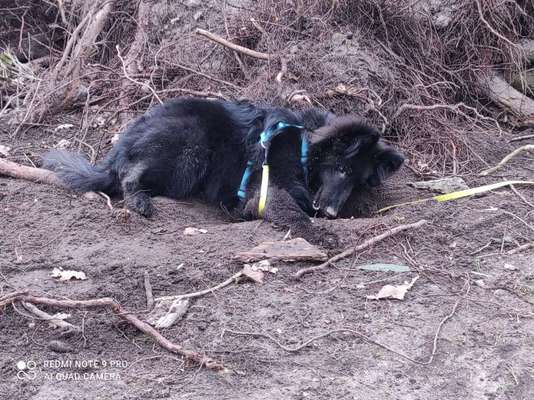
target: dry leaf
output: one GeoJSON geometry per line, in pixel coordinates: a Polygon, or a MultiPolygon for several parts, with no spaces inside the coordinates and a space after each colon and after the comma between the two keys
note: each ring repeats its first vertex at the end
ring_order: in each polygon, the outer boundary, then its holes
{"type": "Polygon", "coordinates": [[[204,234],[208,232],[206,229],[202,229],[191,227],[187,227],[186,229],[185,227],[183,234],[188,236],[192,236],[200,234],[204,234]]]}
{"type": "Polygon", "coordinates": [[[263,283],[263,281],[264,273],[260,270],[251,268],[253,267],[248,264],[245,264],[242,271],[243,275],[247,277],[257,283],[263,283]]]}
{"type": "MultiPolygon", "coordinates": [[[[272,266],[270,261],[268,260],[263,260],[250,265],[250,266],[254,271],[258,270],[266,272],[271,272],[269,273],[275,274],[278,272],[278,268],[272,266]]],[[[249,265],[250,264],[245,264],[245,266],[249,265]]]]}
{"type": "Polygon", "coordinates": [[[87,278],[86,274],[84,272],[80,271],[68,270],[64,270],[61,268],[54,268],[52,272],[52,277],[57,278],[61,281],[67,281],[73,279],[82,280],[86,280],[87,278]]]}
{"type": "Polygon", "coordinates": [[[65,124],[61,124],[57,126],[54,130],[56,132],[60,131],[61,130],[73,128],[75,126],[72,124],[67,123],[65,124]]]}
{"type": "Polygon", "coordinates": [[[380,289],[377,295],[371,295],[367,296],[367,299],[377,300],[387,298],[392,298],[400,300],[403,300],[407,292],[414,284],[419,278],[419,276],[415,276],[410,283],[406,281],[401,285],[386,285],[380,289]]]}
{"type": "Polygon", "coordinates": [[[8,156],[11,149],[9,146],[1,145],[0,146],[0,155],[2,155],[6,157],[8,156]]]}
{"type": "Polygon", "coordinates": [[[61,139],[54,147],[57,149],[66,149],[70,146],[71,142],[69,140],[65,139],[61,139]]]}

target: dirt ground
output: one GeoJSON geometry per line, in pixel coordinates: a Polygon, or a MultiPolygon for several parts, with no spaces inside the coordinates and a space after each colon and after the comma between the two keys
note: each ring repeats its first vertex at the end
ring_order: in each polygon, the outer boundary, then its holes
{"type": "MultiPolygon", "coordinates": [[[[399,208],[377,217],[314,221],[338,234],[344,247],[352,246],[393,226],[428,219],[426,227],[399,235],[321,272],[294,281],[291,274],[308,263],[280,263],[278,274],[267,276],[263,284],[245,283],[233,284],[212,294],[195,300],[182,321],[162,332],[168,339],[223,361],[235,373],[223,374],[203,369],[161,349],[152,340],[104,309],[71,310],[68,321],[84,327],[82,333],[64,335],[45,321],[34,320],[26,310],[10,306],[0,310],[0,399],[21,399],[310,399],[531,399],[534,394],[534,250],[507,254],[511,250],[534,239],[534,190],[517,186],[529,205],[508,188],[478,197],[443,204],[429,203],[399,208]],[[385,284],[399,284],[416,276],[420,277],[404,300],[367,300],[385,284]],[[358,265],[379,262],[409,265],[411,273],[366,272],[356,269],[358,265]],[[332,333],[293,353],[281,347],[295,347],[312,337],[345,327],[366,335],[370,341],[353,332],[332,333]],[[50,349],[53,340],[63,341],[66,352],[50,349]],[[20,360],[36,368],[20,372],[16,366],[20,360]],[[266,334],[272,336],[240,335],[230,331],[266,334]],[[77,362],[99,362],[92,367],[73,364],[77,362]]],[[[147,270],[156,296],[193,292],[221,283],[243,266],[232,259],[233,254],[267,240],[282,239],[285,233],[259,221],[231,223],[221,210],[198,203],[156,199],[157,215],[150,220],[134,215],[123,221],[101,198],[91,199],[49,186],[0,177],[0,286],[2,293],[25,289],[37,294],[74,299],[86,299],[111,296],[142,319],[147,313],[143,276],[147,270]],[[50,276],[54,266],[86,272],[88,280],[60,282],[50,276]],[[183,229],[190,226],[207,229],[207,234],[184,237],[183,229]]],[[[70,133],[49,127],[28,130],[16,140],[9,159],[24,163],[39,162],[39,153],[70,133]]],[[[376,207],[424,197],[429,194],[406,187],[406,183],[417,179],[406,168],[373,198],[376,207]]],[[[534,179],[532,156],[524,155],[512,161],[508,167],[488,178],[464,177],[470,186],[507,179],[534,179]]],[[[494,164],[514,146],[499,138],[498,153],[486,162],[494,164]]],[[[7,132],[1,133],[0,143],[13,143],[7,132]]],[[[119,199],[112,201],[115,209],[122,208],[119,199]]],[[[52,314],[63,310],[41,307],[52,314]]],[[[98,132],[88,139],[98,142],[98,132]]]]}

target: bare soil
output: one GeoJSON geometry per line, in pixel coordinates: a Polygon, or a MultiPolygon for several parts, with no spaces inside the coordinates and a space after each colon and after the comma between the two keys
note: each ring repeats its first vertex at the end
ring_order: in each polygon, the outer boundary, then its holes
{"type": "MultiPolygon", "coordinates": [[[[399,208],[383,215],[333,220],[315,219],[315,223],[339,234],[343,248],[354,245],[393,226],[428,219],[426,227],[397,236],[319,273],[294,281],[292,274],[307,263],[278,263],[279,273],[266,276],[264,284],[235,283],[211,295],[196,299],[181,322],[161,332],[171,340],[221,360],[236,373],[220,374],[200,368],[154,345],[153,341],[113,315],[109,310],[63,310],[41,307],[49,313],[70,312],[70,322],[84,327],[83,332],[65,336],[46,322],[33,319],[26,310],[9,306],[0,311],[0,399],[356,399],[532,399],[534,392],[534,249],[508,255],[508,251],[534,239],[534,209],[507,188],[483,196],[442,204],[432,202],[399,208]],[[366,299],[386,284],[398,284],[420,276],[404,301],[366,299]],[[366,272],[356,269],[358,265],[379,262],[409,265],[411,273],[366,272]],[[295,352],[284,351],[276,342],[294,348],[313,336],[346,327],[370,337],[372,343],[353,333],[332,333],[295,352]],[[35,361],[36,369],[21,374],[16,365],[20,361],[35,361]],[[66,353],[50,349],[54,339],[67,344],[66,353]],[[73,362],[96,360],[100,364],[80,369],[73,362]],[[436,354],[426,366],[406,359],[402,354],[422,363],[429,362],[437,333],[436,354]],[[229,331],[260,333],[272,336],[239,335],[229,331]],[[76,379],[82,373],[96,373],[90,378],[76,379]]],[[[0,177],[0,287],[3,293],[22,289],[52,297],[86,299],[110,296],[141,318],[147,313],[143,275],[148,270],[155,296],[182,294],[210,287],[227,279],[243,266],[231,258],[235,252],[251,248],[263,241],[282,239],[285,233],[259,221],[231,223],[223,211],[200,203],[156,199],[157,214],[150,220],[134,215],[121,219],[121,199],[113,199],[113,212],[102,198],[91,199],[57,188],[0,177]],[[88,280],[60,282],[50,276],[54,267],[86,272],[88,280]],[[207,234],[184,236],[183,229],[190,226],[207,229],[207,234]]],[[[0,134],[0,142],[14,144],[10,159],[28,164],[30,159],[37,163],[44,149],[69,135],[68,131],[54,134],[53,126],[29,130],[14,141],[5,132],[0,134]]],[[[407,168],[379,192],[365,198],[374,208],[430,195],[405,185],[416,179],[407,168]]],[[[491,178],[464,177],[470,186],[511,178],[534,180],[532,157],[525,153],[491,178]]],[[[488,142],[488,148],[500,150],[486,162],[493,164],[513,148],[504,137],[488,142]]],[[[534,204],[534,189],[516,187],[527,200],[534,204]]],[[[96,131],[88,136],[88,143],[96,145],[101,135],[96,131]]]]}

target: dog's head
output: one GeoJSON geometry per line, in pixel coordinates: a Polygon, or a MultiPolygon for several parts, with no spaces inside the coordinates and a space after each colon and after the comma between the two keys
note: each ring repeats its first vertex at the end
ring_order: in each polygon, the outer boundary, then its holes
{"type": "Polygon", "coordinates": [[[326,120],[325,125],[308,133],[311,148],[310,169],[310,184],[314,194],[314,208],[333,218],[337,216],[355,187],[367,186],[372,187],[378,186],[387,178],[400,168],[404,160],[404,156],[381,140],[377,130],[352,117],[338,117],[332,116],[326,120]]]}

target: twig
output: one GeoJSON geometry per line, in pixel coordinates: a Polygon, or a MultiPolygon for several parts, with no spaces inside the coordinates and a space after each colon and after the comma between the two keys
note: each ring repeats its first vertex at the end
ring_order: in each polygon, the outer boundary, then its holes
{"type": "Polygon", "coordinates": [[[30,312],[40,319],[47,321],[51,324],[59,328],[66,329],[70,331],[81,331],[81,328],[70,323],[60,318],[56,318],[53,316],[41,310],[34,305],[30,303],[26,302],[22,302],[22,305],[30,312]]]}
{"type": "Polygon", "coordinates": [[[109,209],[112,211],[114,210],[113,206],[111,202],[111,199],[106,193],[99,191],[97,193],[106,200],[106,203],[109,209]]]}
{"type": "Polygon", "coordinates": [[[515,187],[514,185],[510,185],[511,190],[524,202],[531,207],[534,208],[534,204],[533,204],[526,199],[515,187]]]}
{"type": "Polygon", "coordinates": [[[495,166],[486,170],[482,171],[479,175],[480,176],[486,176],[500,169],[501,168],[514,157],[520,153],[524,151],[534,150],[534,144],[529,144],[524,146],[523,146],[516,149],[505,157],[495,166]]]}
{"type": "Polygon", "coordinates": [[[534,138],[534,135],[526,135],[524,136],[516,137],[512,139],[509,140],[510,144],[512,142],[519,141],[523,140],[530,139],[534,138]]]}
{"type": "Polygon", "coordinates": [[[149,89],[160,104],[164,103],[162,101],[154,89],[148,84],[147,83],[138,81],[130,77],[126,69],[126,65],[124,60],[120,53],[120,50],[119,45],[116,45],[116,49],[118,58],[121,60],[122,69],[124,77],[133,83],[137,85],[140,85],[149,89]]]}
{"type": "Polygon", "coordinates": [[[417,105],[408,103],[402,104],[391,118],[392,122],[394,120],[402,113],[406,110],[412,110],[421,111],[441,109],[447,109],[453,112],[463,115],[464,117],[468,117],[468,115],[460,109],[462,107],[472,112],[479,118],[483,120],[487,120],[495,124],[499,130],[500,135],[502,133],[502,129],[499,123],[496,119],[482,115],[476,108],[469,106],[462,102],[455,104],[435,104],[427,106],[421,105],[417,105]]]}
{"type": "Polygon", "coordinates": [[[517,247],[513,249],[508,251],[507,254],[511,255],[531,248],[534,248],[534,240],[533,242],[527,243],[517,247]]]}
{"type": "Polygon", "coordinates": [[[505,41],[513,47],[515,48],[518,46],[512,42],[492,27],[489,23],[484,17],[482,7],[479,0],[475,0],[477,5],[479,16],[481,20],[492,33],[501,39],[505,41]]]}
{"type": "Polygon", "coordinates": [[[427,220],[421,220],[415,223],[397,226],[381,234],[366,241],[360,245],[346,250],[329,259],[329,260],[320,265],[301,269],[294,274],[294,278],[300,279],[303,275],[311,273],[327,268],[337,261],[350,256],[355,253],[364,250],[385,239],[407,230],[418,228],[426,224],[427,220]]]}
{"type": "Polygon", "coordinates": [[[454,305],[450,313],[441,320],[436,331],[433,342],[433,346],[431,354],[429,358],[426,362],[422,362],[419,364],[426,365],[430,365],[433,361],[435,355],[437,351],[437,346],[440,332],[445,323],[451,318],[453,317],[456,312],[457,308],[459,304],[462,299],[458,299],[454,305]]]}
{"type": "Polygon", "coordinates": [[[180,295],[167,296],[159,297],[154,300],[158,301],[171,301],[181,299],[185,299],[199,297],[211,293],[228,285],[234,282],[243,275],[243,271],[239,271],[239,272],[233,275],[229,278],[223,282],[213,287],[203,290],[196,292],[180,295]]]}
{"type": "Polygon", "coordinates": [[[246,55],[256,58],[266,60],[270,60],[274,58],[274,56],[270,54],[260,52],[253,50],[247,48],[233,43],[217,35],[203,29],[197,28],[196,33],[209,39],[221,45],[246,55]]]}
{"type": "Polygon", "coordinates": [[[147,310],[152,310],[154,306],[154,300],[152,288],[148,271],[144,271],[144,282],[147,305],[147,310]]]}
{"type": "MultiPolygon", "coordinates": [[[[366,341],[393,353],[413,363],[421,365],[427,365],[432,362],[437,348],[437,339],[440,330],[444,323],[452,316],[453,312],[441,321],[435,336],[433,349],[429,360],[424,362],[415,359],[384,344],[372,339],[366,335],[354,329],[345,328],[335,329],[313,337],[294,347],[287,346],[281,343],[275,338],[269,334],[258,332],[252,332],[236,331],[228,329],[225,329],[222,334],[227,333],[238,335],[260,337],[265,338],[273,342],[284,351],[291,352],[297,352],[306,347],[314,341],[339,333],[351,333],[365,340],[366,341]]],[[[455,306],[454,311],[456,310],[457,303],[455,306]]]]}
{"type": "Polygon", "coordinates": [[[27,180],[39,183],[43,183],[63,187],[65,186],[57,177],[54,172],[44,169],[25,166],[17,163],[2,159],[0,159],[0,175],[5,175],[14,178],[27,180]]]}
{"type": "Polygon", "coordinates": [[[20,301],[35,304],[43,304],[54,307],[65,308],[73,308],[78,309],[83,308],[106,307],[110,308],[118,317],[128,322],[135,327],[152,338],[155,342],[163,348],[173,353],[178,354],[209,369],[219,371],[230,372],[221,362],[191,350],[186,350],[182,346],[172,342],[163,336],[155,329],[144,321],[142,321],[132,314],[126,312],[118,302],[112,298],[107,297],[95,299],[83,300],[57,299],[45,297],[39,297],[23,292],[14,292],[0,297],[0,307],[15,301],[20,301]]]}
{"type": "Polygon", "coordinates": [[[178,92],[193,95],[191,96],[206,97],[220,98],[227,101],[227,97],[226,97],[219,92],[203,91],[199,91],[190,89],[182,88],[171,88],[167,89],[159,90],[159,93],[169,93],[178,92]]]}

